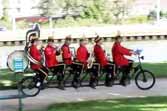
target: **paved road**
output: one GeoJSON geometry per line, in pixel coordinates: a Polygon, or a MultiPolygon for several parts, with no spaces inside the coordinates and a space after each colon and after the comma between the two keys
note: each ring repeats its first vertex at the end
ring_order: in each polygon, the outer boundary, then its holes
{"type": "MultiPolygon", "coordinates": [[[[132,84],[126,87],[118,86],[114,86],[109,88],[101,86],[97,87],[97,89],[92,89],[88,87],[84,87],[77,90],[76,90],[72,88],[68,88],[64,91],[52,88],[46,89],[39,94],[38,96],[31,98],[27,98],[23,100],[24,104],[24,111],[26,110],[37,109],[42,108],[43,109],[47,107],[49,105],[55,103],[69,102],[80,101],[90,100],[105,99],[127,98],[139,97],[154,96],[167,96],[167,79],[158,79],[156,82],[155,86],[150,90],[146,91],[143,91],[137,88],[133,82],[132,83],[132,84]]],[[[17,111],[18,100],[2,100],[4,101],[0,101],[0,111],[17,111]]],[[[16,91],[12,90],[8,90],[10,91],[0,91],[0,95],[2,96],[3,95],[16,94],[16,91]]]]}

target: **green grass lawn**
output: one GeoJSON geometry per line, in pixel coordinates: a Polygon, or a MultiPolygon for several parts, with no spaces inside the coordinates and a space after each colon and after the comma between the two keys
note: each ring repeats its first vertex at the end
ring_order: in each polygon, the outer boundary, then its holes
{"type": "MultiPolygon", "coordinates": [[[[21,80],[21,79],[28,74],[26,73],[30,73],[29,72],[28,70],[25,74],[16,74],[16,77],[14,73],[7,69],[1,69],[0,72],[0,90],[3,89],[9,89],[16,88],[17,86],[17,82],[21,80]]],[[[144,68],[149,70],[153,72],[157,78],[164,77],[166,77],[167,79],[167,63],[158,63],[154,64],[144,63],[143,66],[144,68]]]]}
{"type": "Polygon", "coordinates": [[[167,97],[147,97],[145,98],[135,98],[121,99],[107,100],[89,101],[84,102],[70,103],[66,103],[56,104],[49,106],[47,110],[42,110],[45,111],[167,111],[167,97]]]}
{"type": "Polygon", "coordinates": [[[24,76],[28,75],[30,71],[27,72],[23,74],[24,73],[20,73],[16,74],[13,72],[7,69],[1,69],[0,72],[0,90],[7,89],[16,89],[17,87],[18,80],[19,82],[24,76]]]}
{"type": "Polygon", "coordinates": [[[157,78],[166,77],[167,77],[167,63],[143,63],[143,68],[147,69],[154,73],[157,78]]]}

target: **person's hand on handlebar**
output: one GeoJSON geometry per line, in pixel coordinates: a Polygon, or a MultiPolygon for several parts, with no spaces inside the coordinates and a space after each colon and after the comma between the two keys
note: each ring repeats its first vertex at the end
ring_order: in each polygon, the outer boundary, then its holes
{"type": "Polygon", "coordinates": [[[140,55],[142,51],[141,49],[136,49],[138,50],[134,51],[136,54],[136,55],[140,55]]]}
{"type": "Polygon", "coordinates": [[[131,50],[130,53],[134,55],[138,55],[137,54],[135,51],[131,50]]]}

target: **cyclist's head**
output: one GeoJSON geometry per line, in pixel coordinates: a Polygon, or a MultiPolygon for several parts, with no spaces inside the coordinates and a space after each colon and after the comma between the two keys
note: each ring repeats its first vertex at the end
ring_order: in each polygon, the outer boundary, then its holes
{"type": "Polygon", "coordinates": [[[118,35],[115,37],[115,41],[118,42],[122,42],[122,38],[123,39],[120,35],[118,35]]]}
{"type": "Polygon", "coordinates": [[[94,41],[96,42],[94,43],[101,45],[103,43],[102,38],[101,39],[99,35],[97,35],[97,36],[94,41]]]}
{"type": "Polygon", "coordinates": [[[87,44],[87,40],[85,39],[80,39],[80,45],[86,45],[87,44]]]}
{"type": "Polygon", "coordinates": [[[31,44],[36,45],[38,45],[39,41],[38,40],[38,36],[37,38],[36,34],[31,34],[30,36],[31,40],[31,44]]]}
{"type": "Polygon", "coordinates": [[[67,35],[69,36],[66,36],[65,40],[65,44],[68,45],[72,44],[71,43],[71,35],[67,35]]]}
{"type": "Polygon", "coordinates": [[[47,42],[48,40],[48,44],[53,44],[54,42],[54,38],[51,36],[49,36],[47,42]]]}

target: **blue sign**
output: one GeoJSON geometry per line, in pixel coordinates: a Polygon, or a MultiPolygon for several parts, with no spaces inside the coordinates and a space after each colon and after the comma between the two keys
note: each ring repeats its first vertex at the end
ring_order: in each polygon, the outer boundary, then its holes
{"type": "Polygon", "coordinates": [[[24,72],[24,63],[22,58],[15,58],[13,61],[14,72],[24,72]]]}

